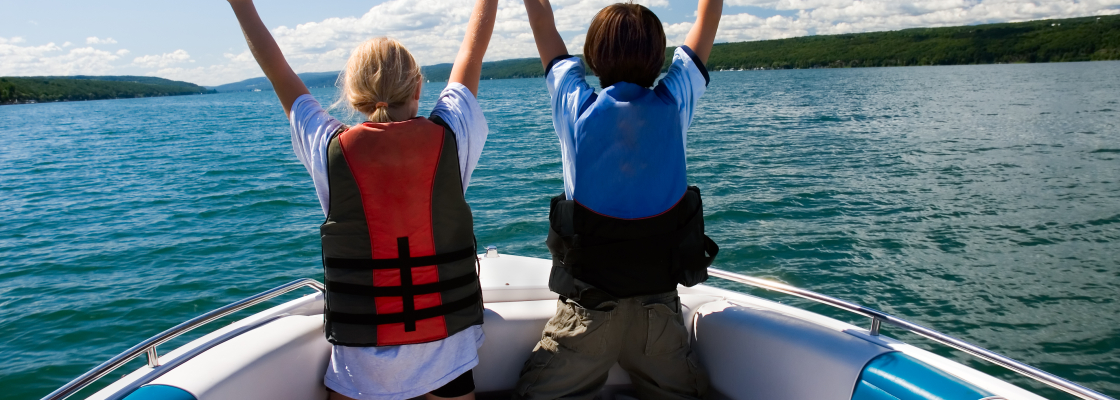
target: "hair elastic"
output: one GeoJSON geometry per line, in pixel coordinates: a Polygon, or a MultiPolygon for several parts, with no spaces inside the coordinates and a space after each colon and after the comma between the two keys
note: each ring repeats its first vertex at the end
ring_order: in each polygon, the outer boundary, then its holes
{"type": "Polygon", "coordinates": [[[377,102],[375,105],[375,109],[381,108],[384,107],[388,107],[388,103],[384,102],[377,102]]]}

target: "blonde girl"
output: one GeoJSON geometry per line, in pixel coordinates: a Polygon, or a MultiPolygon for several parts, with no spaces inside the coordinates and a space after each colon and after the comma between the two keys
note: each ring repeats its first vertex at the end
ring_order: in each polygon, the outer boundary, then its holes
{"type": "Polygon", "coordinates": [[[340,77],[342,95],[339,101],[365,116],[369,121],[349,128],[328,114],[290,67],[260,18],[251,0],[229,0],[253,54],[272,85],[291,124],[292,143],[297,156],[311,174],[326,220],[321,228],[326,292],[325,335],[334,346],[324,381],[332,399],[396,400],[418,397],[474,399],[472,370],[478,363],[477,350],[484,341],[480,290],[474,268],[475,248],[471,215],[463,197],[487,137],[487,125],[476,97],[482,63],[493,29],[498,0],[477,0],[446,88],[442,91],[429,118],[417,117],[422,83],[419,64],[402,44],[390,38],[374,38],[356,47],[340,77]]]}

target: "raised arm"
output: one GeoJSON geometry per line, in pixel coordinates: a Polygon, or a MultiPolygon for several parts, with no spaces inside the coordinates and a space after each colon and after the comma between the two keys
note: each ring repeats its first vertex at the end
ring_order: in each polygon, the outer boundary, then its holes
{"type": "Polygon", "coordinates": [[[684,44],[688,46],[697,56],[702,63],[707,63],[715,38],[719,22],[722,12],[723,0],[699,0],[698,5],[697,19],[687,36],[684,44]]]}
{"type": "Polygon", "coordinates": [[[248,45],[257,62],[272,85],[276,94],[280,101],[286,117],[290,118],[291,106],[298,97],[309,92],[306,86],[290,67],[272,36],[258,15],[252,0],[228,0],[239,22],[245,36],[248,45]]]}
{"type": "Polygon", "coordinates": [[[487,49],[494,27],[497,10],[498,0],[477,0],[468,23],[467,30],[449,77],[449,82],[458,82],[467,87],[476,97],[478,89],[483,58],[487,49]]]}
{"type": "Polygon", "coordinates": [[[557,57],[568,54],[566,46],[556,28],[551,5],[548,0],[524,0],[524,3],[543,67],[547,68],[549,63],[557,57]]]}

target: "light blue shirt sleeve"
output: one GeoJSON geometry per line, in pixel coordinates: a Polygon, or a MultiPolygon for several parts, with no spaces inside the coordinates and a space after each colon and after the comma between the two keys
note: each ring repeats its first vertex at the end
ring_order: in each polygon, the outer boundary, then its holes
{"type": "Polygon", "coordinates": [[[703,66],[697,63],[684,45],[675,50],[671,64],[666,74],[657,85],[665,88],[676,101],[682,124],[682,137],[687,144],[687,132],[693,120],[694,113],[697,103],[706,90],[707,78],[702,70],[703,66]]]}
{"type": "Polygon", "coordinates": [[[456,137],[462,182],[462,186],[465,194],[473,171],[476,167],[488,135],[488,127],[487,122],[476,97],[461,83],[451,82],[441,93],[436,105],[431,113],[431,117],[440,117],[451,129],[456,137]]]}
{"type": "Polygon", "coordinates": [[[576,56],[554,61],[546,76],[546,85],[550,95],[553,114],[554,127],[559,138],[562,158],[564,188],[567,198],[571,199],[575,184],[575,167],[574,162],[576,158],[577,140],[575,129],[580,110],[589,97],[594,94],[594,89],[586,82],[583,61],[576,56]]]}
{"type": "Polygon", "coordinates": [[[330,137],[335,131],[342,127],[342,123],[328,114],[314,97],[309,94],[305,94],[298,97],[293,104],[289,115],[293,148],[297,157],[312,176],[318,199],[326,216],[329,204],[329,191],[327,169],[327,149],[330,137]]]}

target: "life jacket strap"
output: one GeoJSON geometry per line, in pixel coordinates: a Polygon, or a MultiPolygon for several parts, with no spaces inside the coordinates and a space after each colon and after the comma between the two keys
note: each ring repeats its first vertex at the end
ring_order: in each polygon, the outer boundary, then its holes
{"type": "Polygon", "coordinates": [[[395,286],[381,287],[346,283],[329,280],[325,282],[328,292],[373,297],[398,297],[411,296],[434,293],[450,290],[477,282],[477,275],[469,274],[447,280],[426,284],[413,285],[408,288],[401,286],[395,286]]]}
{"type": "Polygon", "coordinates": [[[462,309],[481,304],[481,291],[477,291],[471,295],[459,300],[433,307],[392,314],[364,314],[344,313],[326,310],[326,318],[335,323],[340,323],[360,325],[379,325],[399,323],[414,323],[421,320],[447,315],[462,309]]]}
{"type": "MultiPolygon", "coordinates": [[[[697,208],[689,218],[682,226],[686,228],[647,237],[589,246],[571,241],[563,260],[564,265],[579,265],[583,260],[592,259],[607,262],[620,262],[634,254],[641,254],[651,248],[676,248],[691,232],[688,228],[701,222],[696,220],[702,217],[702,208],[697,208]]],[[[718,245],[707,236],[703,235],[705,255],[701,262],[703,266],[693,266],[693,268],[706,268],[711,265],[719,251],[718,245]]],[[[573,214],[574,201],[566,200],[558,204],[558,210],[570,210],[561,215],[561,231],[573,232],[574,228],[571,219],[564,214],[573,214]],[[564,221],[565,216],[568,220],[564,221]]],[[[566,238],[578,237],[578,235],[560,233],[566,238]]],[[[682,266],[674,265],[674,270],[678,270],[682,266]]]]}
{"type": "Polygon", "coordinates": [[[407,257],[388,259],[354,259],[326,257],[324,263],[326,268],[351,269],[391,269],[408,268],[432,265],[445,264],[476,256],[476,247],[472,245],[459,250],[430,256],[414,257],[407,257]]]}

